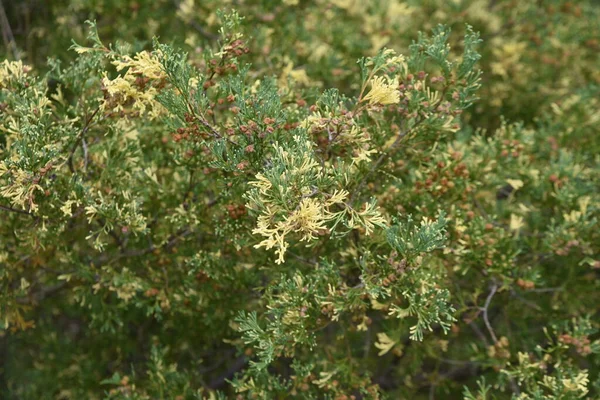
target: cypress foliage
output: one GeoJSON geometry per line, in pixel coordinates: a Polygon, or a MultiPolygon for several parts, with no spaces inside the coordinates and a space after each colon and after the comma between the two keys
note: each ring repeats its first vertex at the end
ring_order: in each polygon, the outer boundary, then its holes
{"type": "Polygon", "coordinates": [[[3,32],[13,27],[0,69],[0,393],[6,399],[514,399],[576,399],[600,397],[600,337],[598,333],[600,132],[599,8],[593,2],[373,1],[202,2],[65,0],[42,6],[44,12],[33,14],[28,4],[4,6],[3,32]],[[15,29],[23,20],[33,24],[27,35],[15,29]]]}

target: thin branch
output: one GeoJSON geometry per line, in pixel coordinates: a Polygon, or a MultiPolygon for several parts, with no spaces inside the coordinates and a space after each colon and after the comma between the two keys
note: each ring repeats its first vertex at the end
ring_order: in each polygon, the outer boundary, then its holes
{"type": "Polygon", "coordinates": [[[8,48],[12,51],[14,59],[17,60],[19,59],[18,51],[12,30],[10,24],[6,15],[4,7],[1,0],[0,1],[0,23],[2,30],[3,41],[4,41],[6,48],[8,48]]]}
{"type": "Polygon", "coordinates": [[[430,387],[429,394],[428,398],[430,399],[428,400],[434,400],[435,398],[435,390],[437,386],[436,383],[433,383],[430,387]]]}
{"type": "MultiPolygon", "coordinates": [[[[74,165],[73,164],[73,160],[74,154],[81,141],[83,141],[84,137],[90,126],[92,121],[97,114],[101,110],[99,105],[92,114],[86,121],[73,146],[70,152],[68,159],[68,165],[71,173],[75,173],[74,165]]],[[[87,169],[87,145],[84,145],[84,157],[86,158],[84,161],[85,166],[87,169]]]]}
{"type": "MultiPolygon", "coordinates": [[[[481,308],[483,315],[484,322],[488,331],[494,342],[494,344],[498,344],[498,339],[493,329],[489,320],[488,313],[489,307],[491,303],[492,299],[497,292],[498,288],[498,284],[494,281],[487,297],[483,308],[481,308]]],[[[519,388],[514,379],[515,378],[509,377],[509,382],[511,386],[512,391],[518,395],[520,392],[519,388]]]]}
{"type": "Polygon", "coordinates": [[[484,344],[487,347],[489,347],[489,343],[487,338],[483,333],[479,327],[472,321],[467,324],[472,328],[474,332],[478,337],[484,344]]]}
{"type": "Polygon", "coordinates": [[[225,373],[218,377],[212,380],[208,386],[212,389],[217,389],[221,387],[238,372],[242,370],[247,364],[248,360],[245,356],[239,356],[231,366],[225,373]]]}
{"type": "Polygon", "coordinates": [[[205,30],[199,23],[195,21],[191,21],[190,24],[193,27],[199,32],[201,36],[208,40],[213,41],[217,40],[220,37],[205,30]]]}
{"type": "Polygon", "coordinates": [[[28,296],[19,298],[16,299],[17,303],[25,305],[28,304],[38,303],[46,298],[55,294],[59,292],[68,285],[66,281],[62,281],[54,285],[42,288],[38,291],[34,293],[30,293],[28,296]]]}
{"type": "Polygon", "coordinates": [[[39,218],[37,217],[33,214],[25,210],[16,209],[11,207],[7,206],[0,205],[0,210],[2,210],[6,211],[20,214],[27,215],[35,219],[39,218]]]}
{"type": "Polygon", "coordinates": [[[541,307],[534,303],[526,299],[522,296],[515,290],[511,288],[511,294],[517,299],[527,306],[539,312],[541,312],[542,311],[541,307]]]}
{"type": "Polygon", "coordinates": [[[183,200],[182,203],[184,203],[186,202],[188,197],[192,192],[194,188],[194,172],[196,172],[192,169],[190,169],[189,172],[189,180],[187,189],[183,196],[183,200]]]}
{"type": "Polygon", "coordinates": [[[483,315],[483,319],[487,329],[494,343],[497,343],[498,341],[497,337],[493,329],[489,320],[488,313],[489,306],[493,297],[496,293],[498,289],[498,285],[494,282],[491,288],[490,292],[487,297],[483,308],[481,308],[483,315]]]}
{"type": "Polygon", "coordinates": [[[483,363],[477,361],[467,360],[457,360],[442,358],[437,359],[439,362],[448,364],[453,365],[468,365],[479,366],[483,363]]]}
{"type": "Polygon", "coordinates": [[[209,208],[212,207],[216,204],[217,204],[220,199],[221,199],[221,195],[218,196],[210,200],[205,206],[209,208]]]}
{"type": "Polygon", "coordinates": [[[536,293],[555,292],[564,290],[564,287],[560,286],[562,287],[550,288],[541,288],[529,289],[524,292],[528,293],[531,292],[536,293]]]}
{"type": "Polygon", "coordinates": [[[88,160],[89,162],[88,155],[88,148],[87,143],[84,136],[83,138],[81,139],[84,156],[84,170],[87,174],[88,164],[88,160]]]}
{"type": "MultiPolygon", "coordinates": [[[[427,119],[421,114],[418,121],[409,129],[400,133],[390,147],[378,158],[375,163],[361,181],[351,197],[349,202],[351,202],[364,186],[368,178],[378,169],[382,162],[395,152],[399,146],[403,138],[411,133],[427,119]]],[[[448,86],[445,86],[440,97],[440,98],[432,108],[432,110],[436,110],[445,99],[448,86]]],[[[360,103],[364,89],[363,87],[359,96],[359,101],[360,103]]]]}
{"type": "MultiPolygon", "coordinates": [[[[218,39],[219,35],[214,34],[205,30],[199,23],[194,20],[189,21],[189,25],[196,29],[201,36],[210,41],[214,41],[218,39]]],[[[180,2],[176,0],[173,0],[173,4],[177,10],[180,6],[180,2]]]]}
{"type": "Polygon", "coordinates": [[[371,168],[363,178],[355,190],[349,202],[352,202],[354,196],[360,192],[367,182],[367,180],[379,167],[387,157],[391,156],[396,150],[403,138],[413,131],[424,119],[420,119],[414,126],[408,130],[404,132],[400,133],[396,139],[387,151],[383,152],[379,158],[376,161],[371,168]]]}
{"type": "MultiPolygon", "coordinates": [[[[112,238],[113,238],[115,242],[121,250],[121,252],[125,250],[123,242],[119,236],[115,231],[116,230],[112,229],[107,232],[112,238]]],[[[106,226],[106,222],[101,218],[99,218],[97,222],[101,229],[104,231],[106,226]]]]}
{"type": "Polygon", "coordinates": [[[226,140],[233,145],[239,147],[239,145],[230,138],[226,136],[227,137],[225,137],[218,132],[215,127],[214,127],[207,121],[205,117],[201,115],[197,115],[197,118],[200,123],[212,134],[212,136],[218,139],[224,139],[226,140]]]}

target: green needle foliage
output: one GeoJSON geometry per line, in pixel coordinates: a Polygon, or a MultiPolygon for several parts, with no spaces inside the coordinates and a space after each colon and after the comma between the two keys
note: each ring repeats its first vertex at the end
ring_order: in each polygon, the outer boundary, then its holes
{"type": "Polygon", "coordinates": [[[276,2],[64,0],[41,6],[48,19],[25,4],[3,8],[0,20],[7,45],[0,73],[0,397],[10,399],[362,399],[567,400],[600,397],[599,271],[600,267],[600,138],[599,9],[593,1],[487,2],[479,0],[418,2],[325,0],[276,2]],[[12,33],[22,21],[29,34],[12,33]]]}

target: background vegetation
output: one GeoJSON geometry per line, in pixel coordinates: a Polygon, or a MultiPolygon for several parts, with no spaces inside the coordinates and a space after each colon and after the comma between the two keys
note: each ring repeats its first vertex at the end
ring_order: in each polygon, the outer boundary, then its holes
{"type": "Polygon", "coordinates": [[[424,1],[286,0],[282,1],[118,0],[1,1],[0,18],[3,41],[0,80],[0,397],[10,399],[435,399],[576,399],[600,397],[599,274],[600,134],[600,5],[595,1],[428,0],[424,1]]]}

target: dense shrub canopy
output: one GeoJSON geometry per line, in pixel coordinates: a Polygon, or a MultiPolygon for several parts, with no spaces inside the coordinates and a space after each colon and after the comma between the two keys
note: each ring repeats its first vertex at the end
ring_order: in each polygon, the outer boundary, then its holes
{"type": "Polygon", "coordinates": [[[597,398],[600,394],[599,284],[600,252],[600,7],[593,1],[421,1],[287,0],[281,1],[62,0],[46,2],[2,2],[0,21],[5,45],[0,76],[0,395],[8,399],[557,399],[597,398]]]}

